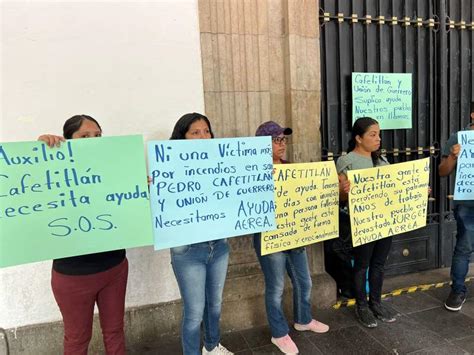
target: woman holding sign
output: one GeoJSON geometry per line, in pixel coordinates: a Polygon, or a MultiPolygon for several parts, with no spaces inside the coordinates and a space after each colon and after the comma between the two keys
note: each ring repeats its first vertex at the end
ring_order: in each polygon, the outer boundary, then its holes
{"type": "MultiPolygon", "coordinates": [[[[116,355],[125,354],[124,315],[126,286],[128,275],[128,262],[125,255],[125,249],[57,259],[53,261],[51,284],[54,296],[62,314],[64,326],[64,354],[79,355],[87,354],[92,332],[94,307],[97,303],[106,353],[116,355]]],[[[48,134],[40,136],[38,140],[42,141],[51,147],[58,146],[67,139],[100,137],[102,133],[100,125],[94,118],[84,115],[76,115],[67,120],[63,127],[63,137],[48,134]]]]}
{"type": "MultiPolygon", "coordinates": [[[[229,247],[226,239],[217,240],[170,248],[172,266],[178,283],[183,304],[183,312],[181,341],[184,355],[196,355],[201,354],[200,347],[201,333],[201,322],[204,326],[204,345],[202,349],[202,354],[229,355],[234,354],[220,344],[220,330],[219,326],[221,311],[223,290],[227,271],[229,255],[229,247]]],[[[214,138],[210,123],[207,117],[198,113],[190,113],[182,116],[176,123],[170,139],[207,139],[214,138]]]]}
{"type": "MultiPolygon", "coordinates": [[[[377,327],[377,319],[385,322],[392,322],[396,321],[394,312],[381,303],[381,299],[384,271],[384,266],[388,256],[392,242],[392,237],[388,237],[353,248],[354,260],[353,274],[356,303],[356,315],[361,324],[369,328],[377,327]],[[369,272],[369,300],[367,303],[366,280],[367,269],[369,272]]],[[[379,155],[381,141],[379,124],[376,120],[368,117],[364,117],[356,120],[353,126],[351,138],[349,142],[348,154],[339,158],[336,165],[340,181],[340,197],[342,201],[347,201],[350,187],[346,175],[348,170],[365,169],[389,164],[387,160],[379,155]]]]}
{"type": "MultiPolygon", "coordinates": [[[[271,341],[285,354],[289,353],[294,354],[298,353],[298,348],[289,335],[289,327],[282,308],[282,301],[284,289],[285,273],[289,274],[293,287],[294,320],[295,320],[294,328],[299,331],[311,331],[317,333],[326,333],[330,327],[312,318],[311,310],[311,296],[312,282],[309,270],[306,251],[304,247],[278,252],[261,256],[261,234],[257,232],[254,236],[254,245],[265,279],[265,301],[267,316],[272,336],[271,341]]],[[[272,146],[273,164],[284,164],[288,162],[283,159],[286,151],[287,135],[293,134],[291,128],[283,128],[275,122],[269,121],[260,125],[256,132],[256,136],[272,136],[272,146]]]]}

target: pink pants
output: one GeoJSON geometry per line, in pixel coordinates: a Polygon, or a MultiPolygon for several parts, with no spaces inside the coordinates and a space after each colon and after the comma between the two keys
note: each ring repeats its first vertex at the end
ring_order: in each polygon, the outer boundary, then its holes
{"type": "Polygon", "coordinates": [[[128,273],[128,262],[126,258],[122,263],[106,271],[89,275],[72,276],[59,273],[53,270],[51,283],[54,296],[62,314],[64,326],[64,355],[86,355],[92,334],[94,305],[97,303],[104,344],[107,355],[120,355],[125,354],[124,320],[125,296],[128,273]]]}

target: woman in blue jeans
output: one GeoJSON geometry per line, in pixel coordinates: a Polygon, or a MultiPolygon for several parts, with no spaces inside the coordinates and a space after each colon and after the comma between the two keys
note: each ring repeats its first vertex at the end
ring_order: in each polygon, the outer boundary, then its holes
{"type": "MultiPolygon", "coordinates": [[[[202,354],[225,355],[233,354],[220,344],[220,333],[219,324],[220,320],[223,290],[228,266],[229,250],[227,239],[216,240],[171,248],[171,263],[177,280],[183,303],[183,313],[181,339],[184,355],[194,355],[201,354],[200,347],[201,333],[201,322],[204,327],[204,345],[202,349],[202,354]]],[[[189,113],[181,117],[176,123],[170,139],[209,139],[214,137],[210,123],[207,117],[198,113],[189,113]]]]}
{"type": "MultiPolygon", "coordinates": [[[[261,233],[254,234],[254,245],[265,279],[265,301],[267,316],[272,336],[271,340],[284,354],[298,354],[298,348],[289,335],[289,327],[282,308],[285,272],[289,275],[293,286],[294,328],[299,331],[312,331],[316,333],[323,333],[329,330],[328,326],[312,318],[310,297],[311,296],[312,282],[309,270],[307,256],[305,248],[298,248],[261,256],[261,233]]],[[[273,164],[287,163],[283,158],[286,151],[287,136],[292,133],[291,128],[283,128],[275,122],[269,121],[260,125],[256,132],[256,136],[272,136],[273,164]]]]}

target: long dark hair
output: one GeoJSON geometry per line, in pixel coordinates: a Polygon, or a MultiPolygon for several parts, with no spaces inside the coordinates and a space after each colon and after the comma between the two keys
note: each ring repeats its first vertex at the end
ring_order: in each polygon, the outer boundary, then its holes
{"type": "MultiPolygon", "coordinates": [[[[377,124],[378,126],[378,121],[370,117],[361,117],[356,120],[353,125],[351,134],[351,138],[348,144],[348,153],[354,150],[356,146],[356,136],[362,137],[368,130],[370,126],[377,124]]],[[[371,152],[371,156],[372,160],[374,166],[378,165],[378,161],[380,157],[380,151],[378,150],[374,152],[371,152]]]]}
{"type": "Polygon", "coordinates": [[[63,137],[66,139],[71,139],[73,134],[77,131],[78,131],[84,120],[88,120],[94,122],[98,127],[101,131],[103,131],[102,130],[99,124],[95,119],[90,116],[82,114],[80,115],[76,115],[70,118],[64,123],[63,130],[63,137]]]}
{"type": "Polygon", "coordinates": [[[175,125],[170,139],[173,140],[181,139],[185,139],[185,135],[188,131],[191,125],[196,121],[203,120],[207,123],[211,137],[214,138],[214,133],[213,133],[209,119],[205,116],[199,113],[194,112],[192,113],[188,113],[184,115],[177,121],[175,125]]]}

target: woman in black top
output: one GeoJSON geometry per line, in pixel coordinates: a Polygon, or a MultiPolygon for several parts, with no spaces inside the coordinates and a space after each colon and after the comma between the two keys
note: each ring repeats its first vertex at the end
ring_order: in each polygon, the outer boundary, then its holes
{"type": "MultiPolygon", "coordinates": [[[[107,354],[125,354],[124,318],[125,300],[125,295],[128,273],[128,263],[124,249],[58,259],[53,260],[52,278],[51,283],[54,296],[62,314],[64,326],[64,354],[86,355],[92,334],[93,314],[95,305],[97,303],[105,348],[107,354]]],[[[76,115],[66,121],[63,128],[63,137],[52,135],[42,135],[38,139],[51,147],[58,146],[66,139],[72,139],[100,137],[102,133],[100,125],[94,118],[84,115],[76,115]]]]}

